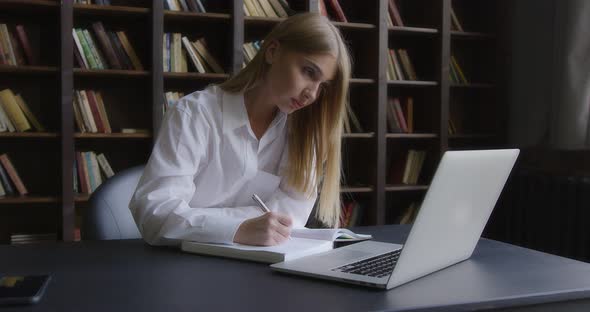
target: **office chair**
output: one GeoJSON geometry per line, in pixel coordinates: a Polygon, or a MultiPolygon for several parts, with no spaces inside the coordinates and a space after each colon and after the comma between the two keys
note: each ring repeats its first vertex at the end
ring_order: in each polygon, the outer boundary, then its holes
{"type": "Polygon", "coordinates": [[[129,239],[142,238],[139,231],[128,207],[129,203],[143,172],[144,164],[121,171],[101,184],[90,196],[88,209],[83,214],[83,223],[81,229],[81,238],[84,240],[100,240],[129,239]]]}

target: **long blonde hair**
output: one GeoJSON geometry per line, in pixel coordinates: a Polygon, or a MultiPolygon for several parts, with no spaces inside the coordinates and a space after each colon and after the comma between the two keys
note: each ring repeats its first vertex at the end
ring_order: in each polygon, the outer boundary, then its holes
{"type": "Polygon", "coordinates": [[[314,189],[319,190],[320,196],[319,205],[316,211],[316,218],[327,226],[338,226],[340,214],[341,145],[343,122],[347,108],[347,97],[351,68],[351,61],[348,50],[338,29],[331,24],[328,19],[316,13],[301,13],[293,16],[281,22],[267,35],[258,53],[241,71],[219,86],[227,92],[246,92],[262,81],[269,68],[264,58],[268,45],[275,40],[279,42],[282,48],[290,51],[308,54],[317,54],[330,53],[337,58],[337,69],[334,79],[319,93],[315,103],[293,113],[288,117],[288,163],[286,171],[287,183],[295,189],[303,193],[312,194],[314,189]],[[311,172],[315,172],[314,176],[309,176],[311,172]]]}

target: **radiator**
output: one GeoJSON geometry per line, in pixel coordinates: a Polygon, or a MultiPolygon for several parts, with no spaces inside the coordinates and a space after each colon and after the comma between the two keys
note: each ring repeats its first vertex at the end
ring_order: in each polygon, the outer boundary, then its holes
{"type": "Polygon", "coordinates": [[[590,177],[566,176],[536,172],[531,170],[521,169],[512,174],[505,187],[486,229],[485,236],[510,243],[546,252],[580,260],[590,262],[590,177]]]}

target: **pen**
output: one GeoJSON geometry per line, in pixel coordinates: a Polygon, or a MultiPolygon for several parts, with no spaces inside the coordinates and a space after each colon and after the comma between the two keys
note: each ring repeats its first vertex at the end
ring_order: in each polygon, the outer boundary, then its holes
{"type": "Polygon", "coordinates": [[[261,209],[262,211],[266,213],[266,212],[270,212],[270,210],[260,198],[258,195],[254,194],[253,193],[252,198],[257,204],[261,209]]]}

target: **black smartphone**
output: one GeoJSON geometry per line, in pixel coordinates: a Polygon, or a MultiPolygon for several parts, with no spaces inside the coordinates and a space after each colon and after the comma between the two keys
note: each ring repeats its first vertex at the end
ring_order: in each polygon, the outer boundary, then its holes
{"type": "Polygon", "coordinates": [[[0,305],[34,304],[38,302],[42,297],[51,278],[49,275],[31,275],[27,276],[23,275],[4,275],[0,274],[0,305]]]}

